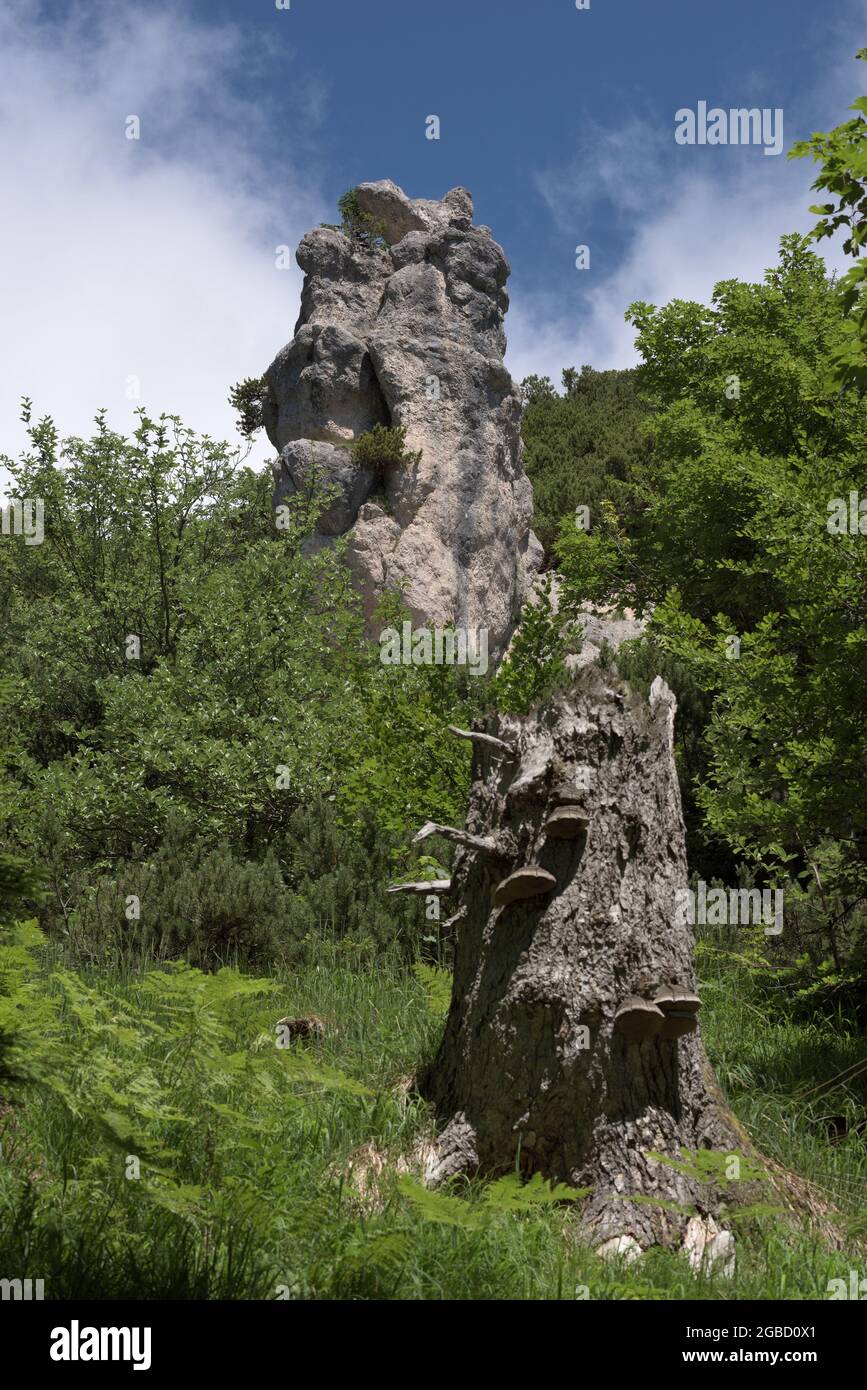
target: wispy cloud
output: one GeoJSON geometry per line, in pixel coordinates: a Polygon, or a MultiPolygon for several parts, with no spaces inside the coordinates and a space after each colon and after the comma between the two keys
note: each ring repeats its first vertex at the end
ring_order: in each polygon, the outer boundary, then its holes
{"type": "MultiPolygon", "coordinates": [[[[531,373],[549,375],[558,386],[563,367],[588,363],[600,368],[631,366],[636,360],[633,329],[623,319],[628,305],[638,299],[661,305],[676,297],[707,302],[717,281],[734,277],[756,281],[777,258],[779,238],[787,232],[808,230],[815,220],[808,212],[815,169],[812,164],[765,157],[759,148],[675,146],[673,110],[665,128],[647,114],[629,116],[618,129],[603,129],[586,121],[574,159],[564,167],[538,170],[533,181],[554,225],[573,240],[591,245],[591,269],[573,272],[582,280],[583,312],[578,316],[549,293],[524,292],[519,284],[512,285],[512,306],[507,323],[509,338],[508,364],[517,380],[531,373]],[[601,277],[593,253],[592,227],[604,205],[610,226],[611,213],[627,247],[613,273],[601,277]]],[[[831,126],[845,118],[845,107],[863,87],[865,73],[852,57],[859,44],[857,17],[867,17],[867,2],[859,0],[850,10],[851,23],[828,32],[824,52],[817,52],[818,84],[814,104],[831,126]]],[[[842,268],[845,259],[838,247],[824,243],[820,249],[830,268],[842,268]]],[[[810,132],[793,129],[787,118],[785,148],[810,132]]],[[[754,73],[749,82],[751,105],[761,84],[754,73]]]]}
{"type": "MultiPolygon", "coordinates": [[[[225,399],[232,382],[262,369],[294,330],[301,272],[275,269],[274,247],[295,244],[306,229],[334,213],[320,195],[318,130],[333,95],[320,77],[299,62],[277,9],[250,25],[187,15],[182,8],[91,0],[67,7],[34,8],[34,0],[4,0],[0,20],[0,176],[7,207],[0,238],[0,452],[16,453],[24,439],[17,404],[23,393],[33,397],[37,413],[51,412],[63,434],[87,432],[95,410],[104,405],[115,428],[129,428],[136,405],[179,413],[194,428],[233,439],[235,419],[225,399]],[[132,114],[141,120],[141,140],[125,139],[125,120],[132,114]]],[[[581,276],[584,312],[565,314],[562,295],[533,293],[513,281],[508,360],[515,377],[544,372],[557,381],[565,365],[620,366],[636,360],[624,311],[634,299],[708,298],[716,280],[733,276],[756,278],[774,261],[780,234],[808,227],[812,168],[750,150],[700,150],[673,145],[674,110],[665,125],[636,98],[616,130],[585,124],[583,141],[567,164],[536,171],[540,210],[571,246],[613,228],[616,269],[602,276],[600,255],[581,276]]],[[[867,0],[854,0],[815,49],[823,89],[814,105],[834,125],[859,87],[862,70],[851,60],[867,18],[867,0]]],[[[745,74],[748,101],[756,103],[766,75],[745,74]]],[[[793,128],[787,111],[786,144],[805,132],[793,128]]],[[[510,229],[495,227],[508,250],[510,229]]]]}
{"type": "Polygon", "coordinates": [[[198,21],[170,9],[101,3],[34,16],[32,4],[6,0],[0,23],[0,178],[11,214],[4,218],[0,264],[0,452],[15,453],[22,442],[17,400],[31,395],[38,413],[53,413],[62,434],[86,432],[96,408],[106,405],[113,427],[129,428],[136,405],[179,413],[194,428],[232,439],[235,421],[225,396],[236,379],[259,372],[293,332],[301,272],[275,269],[275,246],[291,245],[324,214],[317,187],[301,177],[300,167],[309,163],[325,90],[299,75],[290,112],[240,97],[233,78],[242,70],[250,79],[274,60],[268,33],[255,40],[237,25],[198,21]],[[141,120],[141,139],[126,139],[126,120],[132,114],[141,120]],[[130,398],[138,381],[141,399],[130,398]]]}
{"type": "Polygon", "coordinates": [[[545,168],[534,172],[533,181],[557,227],[566,232],[604,214],[631,225],[648,211],[644,198],[649,188],[663,186],[667,147],[654,123],[653,113],[647,111],[643,119],[634,114],[614,129],[592,119],[582,122],[581,139],[574,158],[566,168],[545,168]]]}

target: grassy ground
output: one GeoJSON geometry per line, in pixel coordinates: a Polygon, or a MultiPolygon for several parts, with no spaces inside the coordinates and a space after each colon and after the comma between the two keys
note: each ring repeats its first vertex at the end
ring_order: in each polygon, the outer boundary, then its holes
{"type": "Polygon", "coordinates": [[[57,1067],[23,1089],[23,1103],[0,1110],[0,1276],[45,1278],[47,1297],[395,1299],[535,1299],[826,1298],[828,1280],[865,1272],[867,1145],[855,1133],[832,1143],[823,1117],[864,1114],[865,1072],[846,1086],[816,1091],[847,1067],[867,1061],[867,1042],[832,1025],[798,1024],[783,1016],[770,1020],[747,966],[709,951],[702,952],[705,1042],[732,1104],[764,1152],[817,1184],[840,1208],[848,1249],[838,1254],[773,1216],[739,1232],[735,1278],[694,1274],[680,1255],[653,1251],[632,1267],[602,1262],[576,1242],[569,1206],[542,1205],[520,1214],[492,1206],[480,1184],[460,1188],[462,1216],[431,1210],[388,1169],[370,1184],[364,1201],[346,1175],[348,1161],[368,1151],[407,1152],[429,1123],[423,1107],[398,1085],[435,1046],[442,1020],[443,979],[398,963],[323,945],[318,962],[253,993],[240,977],[201,977],[194,973],[82,982],[65,974],[38,982],[56,1013],[46,1027],[57,1067]],[[279,1016],[311,1011],[337,1026],[323,1041],[277,1051],[273,1025],[279,1016]]]}

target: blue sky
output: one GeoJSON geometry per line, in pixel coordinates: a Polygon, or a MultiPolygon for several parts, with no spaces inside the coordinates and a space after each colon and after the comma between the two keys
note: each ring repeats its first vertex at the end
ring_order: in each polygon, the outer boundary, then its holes
{"type": "Polygon", "coordinates": [[[783,108],[785,144],[841,121],[848,103],[867,87],[853,53],[867,42],[867,0],[592,0],[587,12],[564,0],[296,0],[284,11],[269,0],[54,4],[6,0],[0,18],[0,170],[7,212],[0,233],[0,452],[20,446],[16,401],[23,392],[56,417],[62,433],[82,432],[99,405],[124,429],[136,404],[182,413],[191,426],[232,437],[233,419],[224,398],[233,381],[259,372],[293,333],[301,275],[275,269],[275,249],[333,213],[338,194],[361,179],[393,178],[412,196],[439,196],[457,183],[473,191],[477,222],[488,223],[512,260],[509,365],[517,377],[588,362],[603,368],[635,361],[624,310],[631,299],[707,298],[719,277],[755,278],[772,261],[780,234],[808,226],[810,168],[750,147],[681,147],[674,142],[675,111],[698,104],[783,108]],[[123,123],[131,113],[141,118],[141,140],[126,140],[123,123]],[[590,245],[591,270],[575,270],[575,246],[590,245]],[[425,117],[440,116],[441,139],[425,139],[425,117]]]}
{"type": "MultiPolygon", "coordinates": [[[[573,0],[292,0],[291,12],[275,13],[265,4],[248,6],[250,33],[267,32],[273,55],[272,93],[282,110],[282,89],[299,67],[321,93],[315,145],[322,157],[323,189],[333,197],[360,180],[389,176],[412,192],[429,196],[460,182],[474,193],[478,221],[491,225],[506,245],[516,274],[527,287],[552,289],[579,300],[570,247],[579,230],[596,246],[599,272],[610,273],[623,254],[632,230],[617,208],[620,189],[594,180],[594,152],[621,132],[635,130],[635,151],[624,150],[623,174],[628,179],[649,144],[655,158],[672,164],[685,156],[672,140],[674,111],[703,97],[712,104],[784,107],[794,137],[815,128],[827,115],[819,56],[832,47],[828,21],[835,11],[833,0],[724,0],[591,0],[590,11],[577,12],[573,0]],[[440,141],[424,139],[424,117],[433,111],[443,120],[440,141]],[[544,195],[544,187],[568,182],[556,212],[544,195]]],[[[839,3],[840,31],[854,52],[858,25],[845,22],[858,8],[839,3]]],[[[725,162],[725,152],[705,148],[689,152],[697,169],[725,162]]],[[[238,13],[237,5],[200,3],[196,12],[212,18],[238,13]]],[[[288,139],[295,116],[287,111],[288,139]]],[[[748,152],[760,166],[761,152],[748,152]]]]}

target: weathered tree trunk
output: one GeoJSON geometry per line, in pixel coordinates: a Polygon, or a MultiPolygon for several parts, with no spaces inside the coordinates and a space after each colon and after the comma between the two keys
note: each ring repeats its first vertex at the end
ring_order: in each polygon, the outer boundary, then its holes
{"type": "Polygon", "coordinates": [[[628,1199],[631,1194],[713,1212],[713,1185],[697,1183],[647,1155],[654,1150],[679,1161],[682,1149],[750,1153],[748,1141],[722,1100],[697,1030],[693,939],[681,893],[687,882],[683,819],[672,750],[675,698],[659,679],[648,702],[594,666],[580,674],[573,690],[523,719],[501,716],[486,731],[502,741],[476,740],[467,831],[486,843],[457,849],[449,906],[465,910],[456,930],[456,966],[451,1007],[439,1054],[419,1083],[444,1123],[437,1139],[435,1180],[460,1172],[500,1173],[519,1168],[592,1190],[582,1218],[601,1241],[628,1234],[642,1246],[681,1239],[689,1217],[682,1211],[628,1199]]]}

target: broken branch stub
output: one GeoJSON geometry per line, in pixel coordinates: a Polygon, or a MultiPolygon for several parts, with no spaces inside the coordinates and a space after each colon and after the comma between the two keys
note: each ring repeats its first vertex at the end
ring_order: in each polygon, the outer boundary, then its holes
{"type": "Polygon", "coordinates": [[[449,725],[447,730],[457,737],[473,741],[491,752],[512,758],[517,757],[517,750],[513,745],[497,737],[473,730],[463,730],[455,726],[449,725]]]}
{"type": "Polygon", "coordinates": [[[428,821],[413,838],[411,844],[419,844],[432,836],[437,835],[471,850],[490,855],[497,855],[499,851],[494,837],[481,837],[456,828],[428,821]]]}
{"type": "Polygon", "coordinates": [[[422,881],[391,885],[386,891],[391,894],[402,893],[441,895],[447,895],[452,890],[452,879],[422,881]]]}
{"type": "Polygon", "coordinates": [[[465,919],[466,915],[466,907],[462,906],[441,924],[440,931],[441,935],[445,936],[451,933],[458,923],[465,919]]]}

